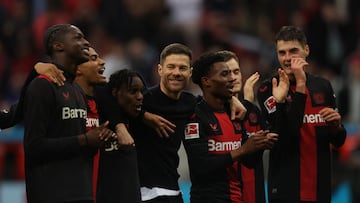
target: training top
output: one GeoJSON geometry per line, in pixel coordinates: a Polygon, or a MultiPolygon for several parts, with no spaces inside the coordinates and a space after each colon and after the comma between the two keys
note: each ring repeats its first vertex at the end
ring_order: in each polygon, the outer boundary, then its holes
{"type": "Polygon", "coordinates": [[[271,79],[263,82],[258,90],[258,100],[265,117],[269,122],[272,130],[279,133],[279,139],[270,152],[268,188],[269,196],[269,200],[298,201],[307,201],[330,202],[331,194],[331,152],[330,143],[335,147],[339,147],[344,143],[346,136],[346,132],[343,127],[338,131],[327,126],[325,121],[319,116],[319,111],[325,107],[336,108],[336,102],[333,90],[329,81],[317,76],[306,74],[306,93],[304,94],[295,91],[296,85],[291,82],[288,94],[285,103],[277,103],[272,95],[272,86],[271,79]]]}
{"type": "Polygon", "coordinates": [[[25,163],[26,186],[27,200],[30,203],[38,203],[61,202],[85,200],[93,200],[92,187],[92,154],[88,147],[80,147],[77,136],[86,132],[86,105],[82,94],[73,84],[74,77],[65,71],[63,67],[57,65],[58,68],[63,70],[66,78],[64,86],[59,87],[45,76],[41,75],[36,78],[30,83],[26,92],[24,103],[24,116],[25,130],[24,141],[25,163]]]}
{"type": "Polygon", "coordinates": [[[173,190],[179,190],[178,181],[179,175],[177,170],[179,163],[179,158],[178,153],[183,135],[185,123],[188,117],[193,113],[196,102],[195,98],[191,93],[184,91],[181,92],[180,98],[176,100],[169,97],[160,90],[160,86],[154,86],[147,91],[144,95],[144,109],[149,112],[159,115],[163,117],[176,125],[175,132],[169,134],[169,138],[162,138],[151,128],[139,121],[136,125],[130,125],[132,129],[137,149],[139,169],[141,187],[151,188],[156,187],[173,190]]]}
{"type": "MultiPolygon", "coordinates": [[[[104,145],[100,147],[100,155],[96,198],[96,202],[101,203],[126,202],[137,203],[141,202],[140,187],[138,171],[136,148],[132,146],[119,146],[117,139],[109,139],[104,145]]],[[[111,89],[106,85],[104,86],[100,86],[96,88],[95,98],[99,109],[99,113],[101,122],[108,120],[110,121],[110,129],[115,132],[115,126],[119,123],[123,123],[129,128],[129,117],[118,104],[115,97],[111,95],[111,89]]]]}
{"type": "MultiPolygon", "coordinates": [[[[230,151],[240,148],[242,144],[247,137],[247,133],[242,122],[237,120],[231,121],[229,115],[229,111],[220,111],[212,109],[204,99],[197,104],[194,114],[190,116],[185,128],[184,135],[184,145],[188,158],[191,182],[192,183],[190,195],[191,202],[196,203],[201,202],[240,203],[244,202],[242,193],[241,176],[239,161],[233,161],[230,154],[230,151]]],[[[250,160],[253,158],[249,156],[250,160]]]]}

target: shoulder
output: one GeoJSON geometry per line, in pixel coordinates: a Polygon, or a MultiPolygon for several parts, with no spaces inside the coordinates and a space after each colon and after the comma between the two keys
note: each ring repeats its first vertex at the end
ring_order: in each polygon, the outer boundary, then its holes
{"type": "Polygon", "coordinates": [[[330,87],[331,89],[331,84],[329,80],[323,77],[318,75],[308,74],[307,73],[307,77],[308,85],[311,86],[321,86],[330,87]]]}
{"type": "Polygon", "coordinates": [[[272,79],[273,77],[277,78],[277,76],[275,76],[267,78],[262,81],[261,81],[259,86],[258,91],[260,94],[266,92],[267,92],[272,89],[272,79]]]}

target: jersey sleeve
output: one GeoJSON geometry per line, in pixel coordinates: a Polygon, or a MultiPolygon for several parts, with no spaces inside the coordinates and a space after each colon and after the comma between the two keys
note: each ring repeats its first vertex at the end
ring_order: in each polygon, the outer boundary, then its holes
{"type": "Polygon", "coordinates": [[[23,105],[26,89],[27,91],[28,86],[33,79],[37,76],[35,69],[32,69],[27,78],[21,90],[20,97],[19,101],[16,103],[11,105],[10,109],[6,110],[1,110],[0,113],[0,129],[4,129],[12,127],[19,123],[23,118],[23,113],[22,115],[23,109],[23,105]]]}
{"type": "Polygon", "coordinates": [[[18,107],[18,103],[14,103],[16,104],[12,104],[9,110],[1,110],[0,113],[0,129],[4,129],[12,127],[17,124],[21,120],[22,116],[21,115],[18,107]]]}
{"type": "MultiPolygon", "coordinates": [[[[333,132],[330,136],[330,141],[335,147],[339,147],[343,145],[345,141],[347,132],[343,125],[341,125],[341,126],[338,130],[334,131],[331,132],[333,132]]],[[[338,110],[336,101],[336,97],[330,82],[326,80],[326,84],[327,88],[330,92],[329,94],[333,97],[331,97],[330,106],[335,109],[338,110]]]]}
{"type": "Polygon", "coordinates": [[[77,137],[79,135],[74,135],[66,137],[49,137],[49,128],[51,128],[51,122],[54,122],[51,117],[53,110],[56,106],[54,93],[51,87],[51,83],[44,79],[36,78],[29,86],[26,92],[24,102],[24,120],[26,128],[24,139],[24,148],[28,155],[32,160],[45,161],[70,158],[82,151],[77,137]]]}
{"type": "Polygon", "coordinates": [[[272,86],[271,82],[267,81],[260,86],[258,90],[258,99],[260,107],[265,119],[270,125],[270,131],[278,133],[283,129],[283,126],[291,123],[292,129],[291,127],[292,132],[287,132],[286,134],[297,136],[302,124],[305,109],[306,99],[306,94],[304,94],[297,92],[294,93],[291,104],[288,104],[286,100],[285,103],[277,103],[275,99],[272,95],[272,86]]]}

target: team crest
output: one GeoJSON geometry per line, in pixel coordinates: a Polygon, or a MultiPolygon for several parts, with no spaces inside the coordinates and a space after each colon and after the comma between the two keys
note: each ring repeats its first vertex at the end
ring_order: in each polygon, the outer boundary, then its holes
{"type": "Polygon", "coordinates": [[[314,93],[313,96],[313,100],[315,104],[323,104],[325,101],[324,94],[322,93],[314,93]]]}

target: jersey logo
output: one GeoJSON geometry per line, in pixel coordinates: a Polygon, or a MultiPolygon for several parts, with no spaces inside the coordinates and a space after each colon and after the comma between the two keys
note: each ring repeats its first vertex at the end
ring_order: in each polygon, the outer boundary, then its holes
{"type": "Polygon", "coordinates": [[[269,88],[267,86],[263,86],[265,87],[260,87],[259,90],[260,92],[264,92],[269,88]]]}
{"type": "Polygon", "coordinates": [[[237,131],[241,131],[242,128],[241,127],[240,123],[236,122],[232,121],[234,122],[232,122],[234,127],[237,131]]]}
{"type": "Polygon", "coordinates": [[[69,98],[69,92],[65,92],[67,93],[63,92],[62,94],[65,100],[68,100],[69,98]]]}
{"type": "Polygon", "coordinates": [[[266,100],[265,99],[264,105],[266,108],[268,112],[268,113],[272,113],[276,111],[276,102],[274,97],[272,96],[270,97],[266,100]]]}
{"type": "Polygon", "coordinates": [[[216,123],[215,124],[211,124],[211,122],[209,125],[212,130],[213,131],[217,131],[217,127],[218,127],[216,123]]]}
{"type": "Polygon", "coordinates": [[[188,123],[187,125],[186,123],[185,132],[185,140],[191,139],[195,139],[200,137],[199,134],[199,123],[188,123]]]}
{"type": "Polygon", "coordinates": [[[248,117],[250,122],[253,123],[257,123],[258,122],[258,118],[256,113],[252,112],[248,115],[250,116],[248,117]]]}
{"type": "Polygon", "coordinates": [[[325,98],[323,93],[314,93],[313,96],[313,100],[315,103],[316,104],[323,104],[325,102],[325,98]]]}

